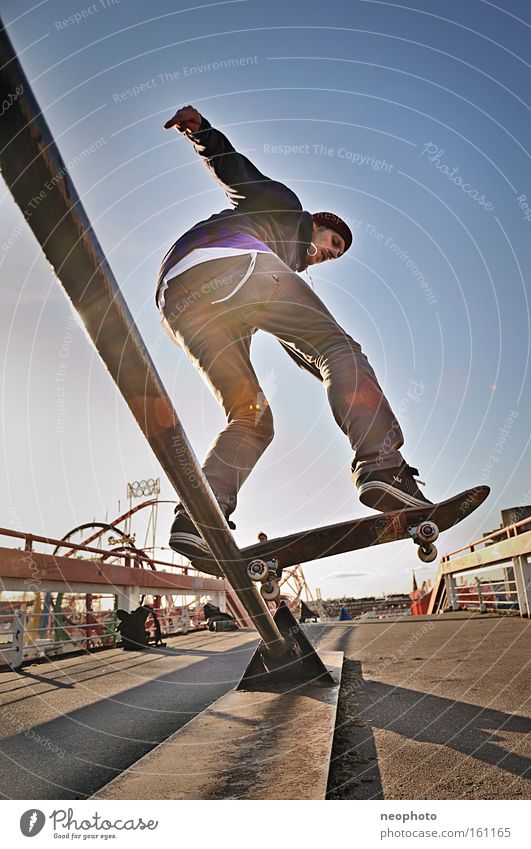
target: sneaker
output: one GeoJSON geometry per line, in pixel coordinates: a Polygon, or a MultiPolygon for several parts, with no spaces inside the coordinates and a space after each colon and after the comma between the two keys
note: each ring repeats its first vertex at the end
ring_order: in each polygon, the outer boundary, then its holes
{"type": "MultiPolygon", "coordinates": [[[[212,559],[212,555],[209,548],[197,530],[195,525],[184,510],[178,508],[175,512],[175,518],[171,526],[169,544],[173,550],[191,560],[202,558],[212,559]]],[[[234,530],[236,526],[233,522],[228,521],[229,527],[234,530]]]]}
{"type": "Polygon", "coordinates": [[[209,548],[197,530],[194,524],[185,511],[178,510],[171,526],[169,544],[173,550],[191,560],[203,557],[211,558],[212,556],[209,548]]]}
{"type": "Polygon", "coordinates": [[[389,512],[406,508],[419,507],[433,504],[422,494],[417,483],[424,484],[414,478],[419,474],[417,470],[404,463],[402,465],[393,469],[372,469],[364,472],[362,468],[353,475],[354,482],[358,489],[358,495],[360,500],[364,505],[381,512],[389,512]]]}

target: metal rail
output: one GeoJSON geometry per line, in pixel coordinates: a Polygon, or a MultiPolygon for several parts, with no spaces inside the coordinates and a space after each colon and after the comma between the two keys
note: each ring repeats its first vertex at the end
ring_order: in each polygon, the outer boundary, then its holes
{"type": "Polygon", "coordinates": [[[0,101],[10,104],[2,117],[0,143],[0,165],[4,179],[108,369],[184,506],[199,524],[199,529],[222,572],[237,593],[272,655],[281,656],[289,648],[263,600],[246,574],[245,563],[190,445],[176,412],[159,376],[95,234],[63,160],[0,19],[0,101]]]}
{"type": "Polygon", "coordinates": [[[457,585],[453,591],[453,599],[460,609],[478,609],[482,612],[495,611],[520,611],[517,581],[501,579],[492,580],[476,578],[475,585],[457,585]]]}
{"type": "Polygon", "coordinates": [[[65,542],[64,539],[58,539],[6,528],[0,528],[0,537],[6,536],[24,540],[25,552],[33,552],[33,542],[51,545],[58,547],[63,545],[71,550],[67,553],[58,555],[54,554],[49,556],[69,558],[75,552],[87,552],[96,554],[102,562],[111,557],[123,560],[125,566],[130,565],[130,561],[144,563],[149,566],[158,565],[180,570],[186,576],[190,570],[198,571],[192,566],[183,565],[151,557],[139,550],[132,548],[128,550],[117,550],[97,548],[84,543],[65,542]]]}
{"type": "MultiPolygon", "coordinates": [[[[14,669],[20,668],[24,661],[42,657],[52,657],[63,656],[69,652],[90,651],[97,649],[108,649],[115,648],[119,634],[116,628],[118,624],[114,610],[90,612],[95,620],[91,622],[77,622],[76,618],[87,614],[66,613],[51,610],[47,612],[35,613],[15,609],[11,614],[0,614],[0,666],[7,665],[14,669]],[[44,615],[47,624],[38,628],[30,623],[37,617],[41,622],[44,615]]],[[[154,608],[160,623],[163,638],[186,634],[193,626],[188,609],[182,605],[180,613],[162,608],[154,608]]],[[[155,637],[156,630],[153,617],[148,616],[144,628],[151,638],[155,637]]]]}
{"type": "Polygon", "coordinates": [[[465,546],[461,547],[443,555],[442,562],[447,562],[458,555],[467,552],[474,553],[478,547],[482,548],[496,541],[500,541],[513,538],[521,534],[526,525],[530,526],[526,531],[531,529],[531,518],[529,517],[516,522],[493,531],[465,546]]]}
{"type": "Polygon", "coordinates": [[[531,527],[528,531],[531,520],[527,519],[503,528],[478,541],[444,556],[441,561],[428,609],[428,614],[440,612],[445,603],[454,610],[459,609],[459,589],[455,577],[476,572],[484,573],[496,567],[506,566],[513,567],[516,585],[516,599],[521,616],[531,616],[531,564],[529,560],[531,553],[531,527]],[[479,544],[485,540],[489,541],[480,549],[479,544]]]}

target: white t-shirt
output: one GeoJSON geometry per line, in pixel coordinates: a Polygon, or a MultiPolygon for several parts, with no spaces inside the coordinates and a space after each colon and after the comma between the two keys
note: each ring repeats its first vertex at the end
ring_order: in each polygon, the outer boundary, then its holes
{"type": "Polygon", "coordinates": [[[272,253],[271,251],[265,250],[257,250],[217,247],[194,249],[168,271],[158,289],[156,295],[156,302],[161,312],[165,302],[164,297],[164,293],[170,281],[187,270],[195,265],[221,258],[249,254],[250,256],[259,252],[264,253],[272,253]]]}

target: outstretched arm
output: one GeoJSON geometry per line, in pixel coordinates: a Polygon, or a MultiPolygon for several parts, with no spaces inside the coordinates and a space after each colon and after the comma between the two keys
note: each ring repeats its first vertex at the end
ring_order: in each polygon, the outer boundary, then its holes
{"type": "Polygon", "coordinates": [[[172,118],[164,124],[165,129],[175,128],[188,137],[214,178],[221,184],[230,202],[235,206],[258,211],[302,210],[302,206],[296,194],[282,183],[275,181],[264,175],[242,154],[236,151],[225,135],[215,128],[192,106],[185,106],[178,110],[172,118]]]}

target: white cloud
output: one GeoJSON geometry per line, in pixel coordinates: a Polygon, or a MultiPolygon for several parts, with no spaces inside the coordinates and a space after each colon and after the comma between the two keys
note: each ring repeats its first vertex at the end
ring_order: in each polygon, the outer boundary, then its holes
{"type": "Polygon", "coordinates": [[[347,571],[345,572],[338,572],[330,573],[324,576],[323,575],[323,579],[346,578],[350,578],[365,577],[368,573],[351,572],[347,571]]]}

